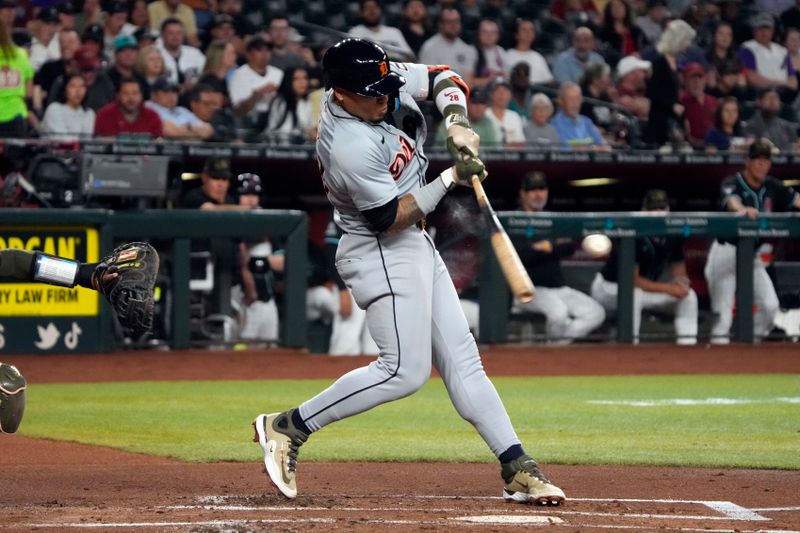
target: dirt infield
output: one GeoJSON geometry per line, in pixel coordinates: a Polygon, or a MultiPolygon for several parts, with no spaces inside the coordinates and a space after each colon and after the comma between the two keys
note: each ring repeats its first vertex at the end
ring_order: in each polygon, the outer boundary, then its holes
{"type": "MultiPolygon", "coordinates": [[[[538,508],[502,502],[496,464],[301,463],[298,475],[300,496],[292,502],[276,495],[259,467],[257,449],[252,463],[189,464],[169,459],[126,453],[106,448],[26,438],[23,426],[20,436],[0,435],[0,457],[4,466],[0,494],[0,530],[39,530],[226,531],[316,531],[435,530],[506,531],[533,526],[551,526],[566,531],[595,531],[619,529],[675,531],[800,531],[800,471],[788,471],[546,465],[548,474],[564,488],[570,500],[561,508],[538,508]]],[[[5,359],[23,369],[31,383],[171,379],[204,379],[333,378],[350,369],[367,363],[369,358],[335,358],[279,350],[232,352],[123,352],[110,355],[10,356],[5,359]]],[[[670,345],[624,346],[576,346],[567,348],[495,347],[484,351],[484,361],[489,375],[560,375],[601,374],[800,373],[800,349],[795,345],[777,345],[679,348],[670,345]]]]}

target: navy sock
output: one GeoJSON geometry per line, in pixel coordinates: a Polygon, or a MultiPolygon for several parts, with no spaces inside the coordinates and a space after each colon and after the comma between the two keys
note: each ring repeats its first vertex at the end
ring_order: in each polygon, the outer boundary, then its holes
{"type": "Polygon", "coordinates": [[[499,461],[504,464],[504,463],[508,463],[526,454],[525,453],[521,445],[517,444],[510,447],[499,456],[499,461]]]}
{"type": "Polygon", "coordinates": [[[291,417],[293,425],[298,429],[303,432],[307,435],[310,435],[312,432],[306,425],[301,416],[297,408],[292,411],[292,415],[291,417]]]}

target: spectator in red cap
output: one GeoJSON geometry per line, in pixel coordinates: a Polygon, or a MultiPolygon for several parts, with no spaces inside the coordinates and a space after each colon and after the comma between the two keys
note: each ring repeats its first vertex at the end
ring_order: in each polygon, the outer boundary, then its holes
{"type": "Polygon", "coordinates": [[[153,138],[163,137],[163,128],[161,120],[156,112],[144,106],[140,85],[138,81],[132,78],[121,80],[119,89],[115,100],[102,108],[97,112],[95,124],[95,135],[100,136],[117,136],[121,134],[148,134],[153,138]]]}
{"type": "Polygon", "coordinates": [[[686,121],[687,139],[694,148],[702,148],[706,145],[704,139],[706,133],[714,124],[714,114],[718,106],[718,102],[716,98],[705,93],[705,79],[706,73],[704,68],[699,62],[690,62],[681,70],[685,89],[679,100],[680,104],[685,108],[684,115],[686,121]]]}

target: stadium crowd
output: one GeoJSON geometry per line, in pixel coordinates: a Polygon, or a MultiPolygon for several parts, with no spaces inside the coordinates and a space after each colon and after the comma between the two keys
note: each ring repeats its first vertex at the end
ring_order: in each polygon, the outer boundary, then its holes
{"type": "Polygon", "coordinates": [[[471,88],[471,120],[481,132],[484,146],[533,146],[577,150],[632,148],[690,151],[744,150],[753,139],[766,136],[782,151],[797,149],[798,78],[800,70],[800,7],[792,0],[463,0],[346,1],[147,0],[0,0],[0,62],[5,78],[0,86],[0,136],[57,138],[129,136],[183,140],[311,143],[322,94],[320,57],[344,33],[377,41],[396,59],[448,65],[464,76],[471,88]]]}

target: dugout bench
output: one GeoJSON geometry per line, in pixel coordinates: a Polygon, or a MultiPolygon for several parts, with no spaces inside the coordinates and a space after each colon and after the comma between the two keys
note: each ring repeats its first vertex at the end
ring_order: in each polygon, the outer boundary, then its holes
{"type": "MultiPolygon", "coordinates": [[[[800,213],[782,213],[762,214],[755,221],[730,213],[677,212],[664,214],[642,212],[622,213],[533,213],[517,211],[503,211],[496,213],[512,241],[518,243],[544,238],[570,237],[579,240],[592,233],[602,233],[617,240],[619,259],[618,273],[619,285],[617,319],[617,341],[623,343],[633,342],[633,270],[635,262],[635,241],[636,237],[658,236],[699,237],[711,240],[717,237],[737,239],[736,275],[737,279],[736,305],[737,311],[732,333],[736,341],[753,342],[753,260],[758,239],[797,239],[800,235],[800,213]]],[[[511,297],[487,234],[481,241],[481,259],[479,276],[480,330],[481,343],[491,344],[507,342],[510,301],[511,297]]]]}

